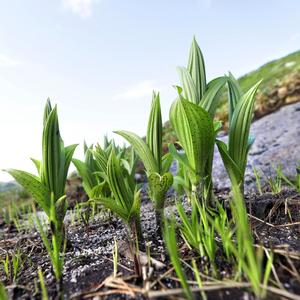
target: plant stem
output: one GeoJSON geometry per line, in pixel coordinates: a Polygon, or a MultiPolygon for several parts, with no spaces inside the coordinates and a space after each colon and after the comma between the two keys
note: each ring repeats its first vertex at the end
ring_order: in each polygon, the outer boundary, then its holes
{"type": "Polygon", "coordinates": [[[156,231],[159,237],[162,238],[162,229],[164,225],[164,208],[158,207],[155,208],[156,225],[156,231]]]}

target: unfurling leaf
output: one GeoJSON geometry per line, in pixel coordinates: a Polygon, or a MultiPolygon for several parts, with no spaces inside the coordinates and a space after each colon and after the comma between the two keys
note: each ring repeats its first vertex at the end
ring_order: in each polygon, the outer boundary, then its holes
{"type": "Polygon", "coordinates": [[[156,173],[151,173],[148,178],[151,197],[155,202],[155,206],[158,208],[163,208],[165,195],[169,189],[172,185],[173,181],[173,175],[170,173],[165,173],[165,174],[161,176],[160,174],[156,173]]]}

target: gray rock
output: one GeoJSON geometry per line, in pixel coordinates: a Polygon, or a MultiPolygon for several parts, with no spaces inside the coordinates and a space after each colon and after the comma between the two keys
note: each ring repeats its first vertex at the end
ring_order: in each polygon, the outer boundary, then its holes
{"type": "MultiPolygon", "coordinates": [[[[254,165],[260,173],[265,175],[261,177],[263,185],[265,182],[265,176],[275,176],[275,171],[273,166],[277,167],[279,164],[282,168],[283,174],[291,178],[295,177],[297,164],[300,165],[300,102],[295,104],[283,107],[277,111],[254,122],[251,127],[251,135],[255,136],[255,141],[251,149],[248,157],[248,161],[245,178],[245,190],[248,191],[255,189],[255,178],[252,169],[254,165]]],[[[230,183],[217,148],[215,149],[213,173],[214,186],[219,189],[230,187],[230,183]]],[[[176,162],[171,166],[171,173],[176,174],[176,162]]],[[[228,136],[220,137],[220,139],[227,142],[228,136]]]]}

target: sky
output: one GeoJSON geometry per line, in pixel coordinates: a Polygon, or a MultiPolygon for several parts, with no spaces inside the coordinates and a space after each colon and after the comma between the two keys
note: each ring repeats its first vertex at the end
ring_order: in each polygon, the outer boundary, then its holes
{"type": "MultiPolygon", "coordinates": [[[[151,99],[152,90],[160,91],[163,119],[167,120],[170,106],[176,95],[172,86],[179,83],[176,66],[186,66],[190,44],[195,35],[204,55],[208,80],[231,71],[235,76],[240,76],[271,60],[300,49],[300,0],[253,0],[249,1],[231,0],[53,0],[0,0],[0,169],[15,168],[36,172],[29,157],[41,158],[42,115],[47,96],[58,108],[61,135],[66,145],[79,143],[75,156],[79,158],[83,156],[83,140],[92,143],[102,142],[104,134],[116,138],[118,143],[124,143],[123,139],[113,134],[113,130],[129,130],[141,135],[145,135],[151,99]]],[[[0,181],[8,181],[13,178],[0,171],[0,181]]]]}

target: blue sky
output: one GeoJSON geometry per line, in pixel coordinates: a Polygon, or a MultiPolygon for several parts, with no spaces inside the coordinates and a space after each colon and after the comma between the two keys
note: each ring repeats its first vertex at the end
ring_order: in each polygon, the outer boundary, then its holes
{"type": "MultiPolygon", "coordinates": [[[[58,103],[61,133],[66,144],[81,143],[76,154],[77,158],[82,156],[82,143],[85,138],[89,144],[101,141],[105,133],[111,134],[112,130],[122,129],[131,130],[141,135],[145,134],[152,90],[160,90],[164,121],[167,120],[169,107],[175,96],[172,85],[179,83],[176,71],[177,65],[186,65],[191,38],[195,35],[205,57],[208,79],[230,71],[239,76],[258,67],[265,62],[287,54],[300,48],[300,2],[296,0],[279,1],[275,0],[256,1],[216,0],[156,0],[146,1],[138,0],[12,0],[8,1],[0,0],[0,169],[11,167],[34,171],[29,157],[41,158],[42,110],[47,97],[51,98],[53,103],[58,103]]],[[[11,179],[4,173],[0,173],[0,181],[11,179]]],[[[117,138],[117,142],[123,142],[121,138],[117,138]]]]}

